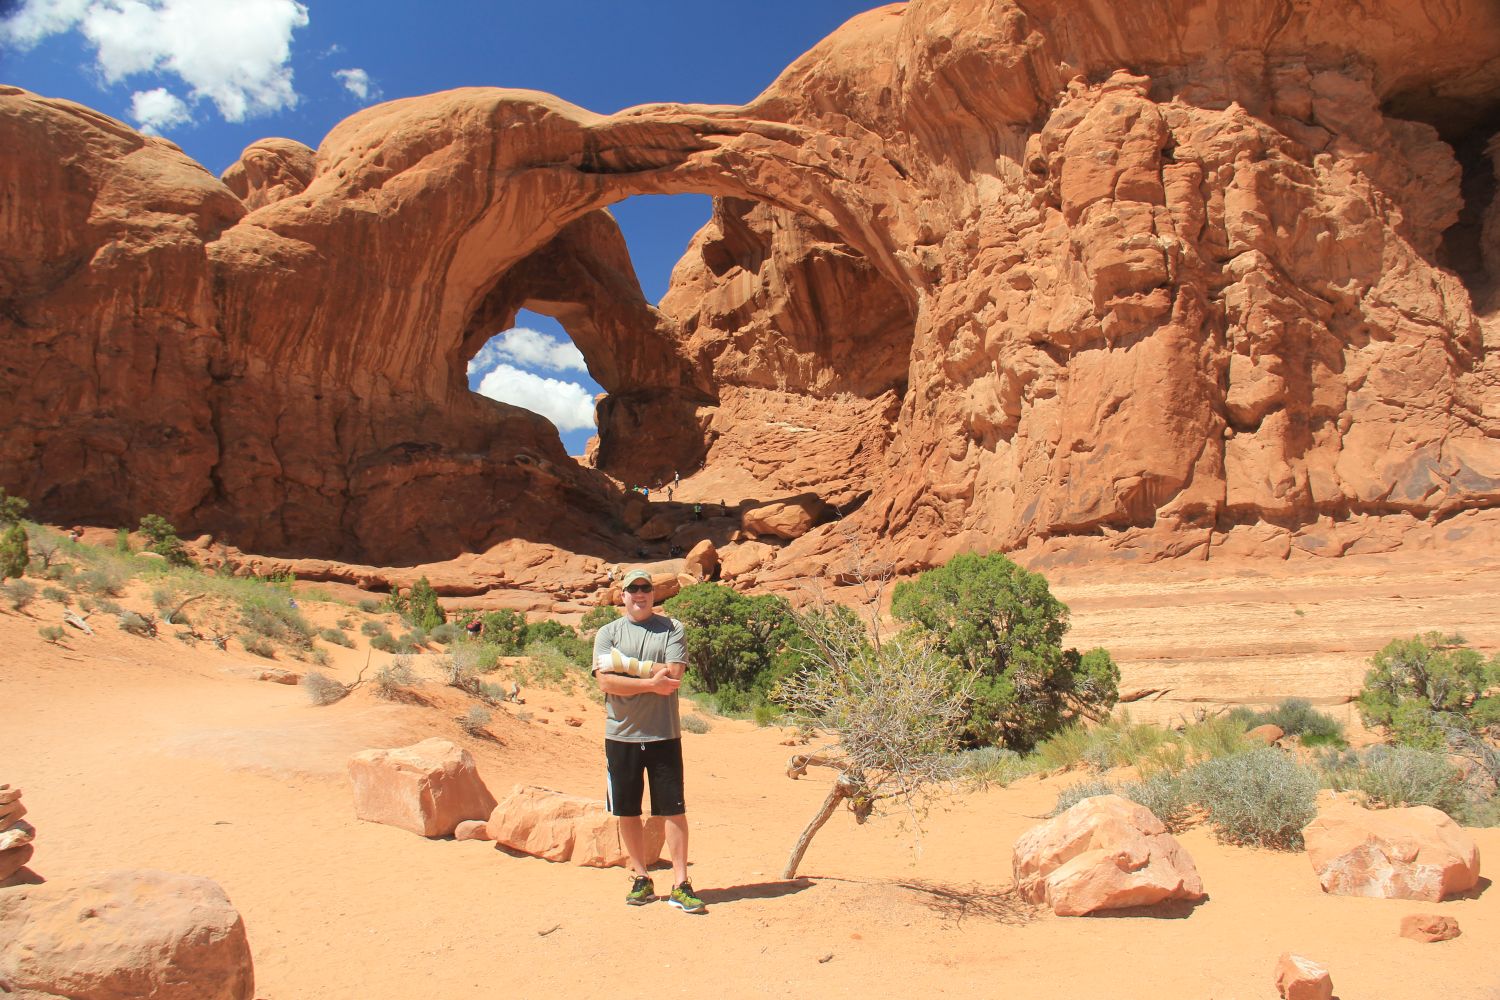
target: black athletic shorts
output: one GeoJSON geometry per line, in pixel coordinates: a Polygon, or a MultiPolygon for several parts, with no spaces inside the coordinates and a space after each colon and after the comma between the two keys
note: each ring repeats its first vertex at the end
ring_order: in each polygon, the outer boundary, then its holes
{"type": "Polygon", "coordinates": [[[645,777],[649,776],[652,815],[671,816],[685,814],[684,787],[684,772],[680,739],[645,742],[632,742],[605,739],[607,769],[607,808],[614,816],[641,817],[645,777]]]}

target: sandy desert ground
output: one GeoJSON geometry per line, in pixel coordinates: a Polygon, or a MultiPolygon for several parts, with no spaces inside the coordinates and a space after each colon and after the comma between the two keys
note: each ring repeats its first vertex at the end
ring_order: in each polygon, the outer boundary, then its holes
{"type": "MultiPolygon", "coordinates": [[[[1077,776],[1059,776],[950,797],[933,810],[919,839],[894,816],[860,827],[841,813],[818,835],[794,883],[777,878],[794,839],[827,791],[821,780],[788,780],[782,731],[717,719],[707,734],[686,736],[694,883],[711,906],[707,917],[689,917],[661,903],[634,910],[623,905],[626,875],[511,856],[488,843],[432,840],[354,819],[345,762],[350,753],[442,735],[467,747],[497,794],[519,781],[600,797],[602,712],[584,693],[528,691],[527,722],[512,705],[496,712],[490,741],[460,733],[461,695],[434,682],[419,688],[422,704],[381,702],[363,688],[339,705],[314,708],[300,689],[254,680],[266,663],[245,653],[128,636],[106,623],[97,635],[48,646],[36,633],[57,608],[40,600],[24,614],[0,613],[0,718],[4,718],[0,779],[22,787],[38,839],[32,870],[51,881],[99,868],[159,868],[217,879],[246,919],[263,1000],[441,997],[864,996],[1195,998],[1273,998],[1272,965],[1288,949],[1327,964],[1343,1000],[1500,999],[1500,896],[1486,879],[1471,897],[1432,904],[1324,896],[1304,855],[1220,846],[1204,828],[1181,838],[1200,869],[1209,899],[1171,914],[1059,919],[1011,896],[1011,845],[1077,776]],[[1397,936],[1404,914],[1435,911],[1457,918],[1464,934],[1451,942],[1422,945],[1397,936]]],[[[1190,712],[1204,695],[1251,701],[1315,692],[1332,708],[1370,653],[1389,638],[1432,627],[1460,630],[1488,650],[1500,644],[1494,612],[1500,560],[1477,553],[1417,553],[1320,563],[1159,568],[1103,577],[1061,576],[1055,589],[1074,608],[1074,642],[1109,646],[1125,668],[1124,689],[1168,691],[1135,703],[1136,717],[1190,712]]],[[[1500,829],[1474,830],[1488,876],[1500,854],[1500,829]]],[[[337,649],[332,672],[352,679],[367,654],[337,649]]],[[[340,611],[313,605],[307,613],[322,625],[340,611]]]]}

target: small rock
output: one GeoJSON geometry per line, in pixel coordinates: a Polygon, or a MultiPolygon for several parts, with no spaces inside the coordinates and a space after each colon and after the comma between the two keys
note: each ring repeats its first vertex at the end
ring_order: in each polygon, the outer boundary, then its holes
{"type": "Polygon", "coordinates": [[[584,720],[571,715],[564,718],[565,724],[572,727],[581,727],[584,720]]]}
{"type": "Polygon", "coordinates": [[[1453,917],[1427,913],[1409,914],[1401,920],[1400,933],[1402,937],[1425,943],[1432,943],[1449,940],[1458,937],[1461,932],[1457,921],[1453,917]]]}
{"type": "Polygon", "coordinates": [[[458,824],[454,832],[454,840],[465,841],[475,840],[480,841],[490,841],[487,828],[487,820],[466,820],[458,824]]]}
{"type": "Polygon", "coordinates": [[[9,804],[21,798],[22,790],[18,788],[11,788],[8,784],[0,785],[0,804],[9,804]]]}
{"type": "Polygon", "coordinates": [[[17,822],[10,828],[0,833],[0,852],[31,843],[35,836],[35,828],[23,820],[17,822]]]}
{"type": "Polygon", "coordinates": [[[301,675],[295,672],[280,668],[273,668],[261,672],[257,680],[288,685],[298,685],[301,681],[301,675]]]}
{"type": "Polygon", "coordinates": [[[1272,724],[1265,724],[1249,730],[1246,734],[1247,740],[1267,745],[1272,745],[1284,738],[1285,734],[1281,728],[1272,724]]]}
{"type": "Polygon", "coordinates": [[[1331,1000],[1333,993],[1331,976],[1325,967],[1304,957],[1287,952],[1281,955],[1277,963],[1275,973],[1275,984],[1279,994],[1285,1000],[1331,1000]]]}
{"type": "Polygon", "coordinates": [[[34,853],[35,846],[29,843],[0,852],[0,883],[11,877],[29,862],[34,853]]]}
{"type": "Polygon", "coordinates": [[[17,824],[27,813],[27,809],[21,801],[17,800],[0,806],[0,831],[6,830],[17,824]]]}

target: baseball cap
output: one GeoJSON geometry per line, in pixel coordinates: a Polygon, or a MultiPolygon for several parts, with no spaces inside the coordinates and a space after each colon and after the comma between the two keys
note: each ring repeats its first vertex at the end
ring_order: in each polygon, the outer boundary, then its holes
{"type": "Polygon", "coordinates": [[[620,585],[622,589],[626,588],[637,582],[643,581],[649,584],[653,582],[651,572],[641,569],[636,569],[628,572],[624,576],[620,585]]]}

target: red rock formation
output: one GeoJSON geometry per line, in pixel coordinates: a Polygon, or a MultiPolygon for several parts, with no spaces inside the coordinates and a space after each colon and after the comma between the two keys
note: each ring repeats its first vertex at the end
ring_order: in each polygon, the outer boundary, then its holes
{"type": "Polygon", "coordinates": [[[1031,547],[1034,562],[1102,549],[1148,558],[1231,552],[1328,554],[1394,544],[1408,527],[1500,501],[1500,323],[1483,322],[1497,279],[1494,110],[1500,106],[1500,10],[1483,0],[1431,8],[1405,0],[1250,1],[1212,18],[1190,0],[1109,3],[914,0],[853,18],[745,107],[645,105],[606,118],[535,92],[471,89],[380,104],[335,127],[313,157],[284,140],[255,143],[219,183],[173,147],[74,104],[0,90],[0,173],[0,331],[12,348],[0,378],[0,483],[57,520],[123,522],[150,511],[250,550],[409,565],[518,539],[613,562],[633,549],[619,491],[567,458],[544,420],[468,392],[465,362],[523,306],[559,317],[604,387],[597,467],[634,483],[698,467],[718,482],[754,463],[740,502],[811,491],[846,514],[757,561],[760,582],[787,581],[859,538],[907,570],[963,550],[1031,547]],[[714,216],[684,257],[660,312],[645,304],[606,206],[634,194],[688,191],[718,195],[714,216]],[[769,464],[757,428],[816,429],[769,464]]]}

